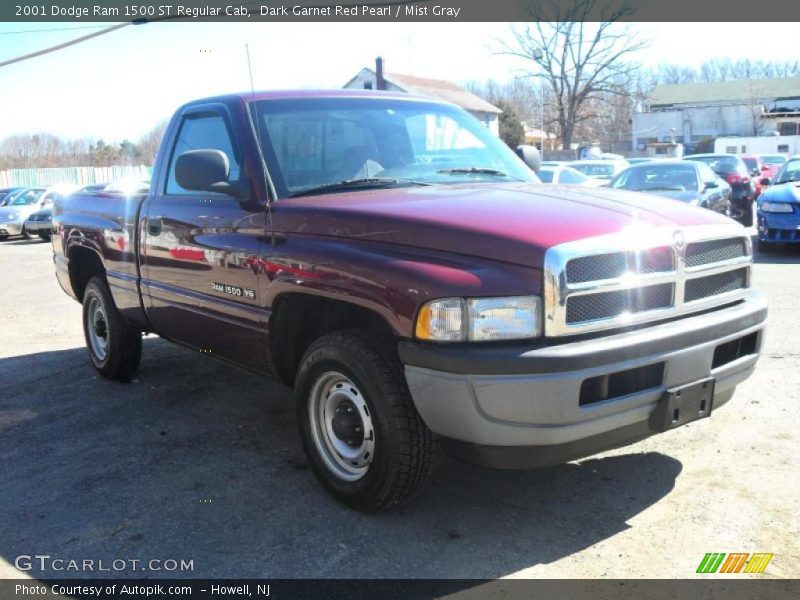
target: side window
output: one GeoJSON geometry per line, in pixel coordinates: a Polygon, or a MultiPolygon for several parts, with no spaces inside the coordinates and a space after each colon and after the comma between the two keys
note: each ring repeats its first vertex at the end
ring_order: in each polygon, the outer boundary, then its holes
{"type": "Polygon", "coordinates": [[[174,172],[176,160],[180,154],[189,150],[204,149],[213,149],[222,151],[228,158],[230,166],[230,181],[239,180],[240,172],[240,166],[234,150],[229,131],[222,116],[217,113],[202,113],[197,115],[191,115],[183,119],[171,156],[166,189],[166,194],[192,194],[197,192],[184,189],[176,182],[174,172]]]}

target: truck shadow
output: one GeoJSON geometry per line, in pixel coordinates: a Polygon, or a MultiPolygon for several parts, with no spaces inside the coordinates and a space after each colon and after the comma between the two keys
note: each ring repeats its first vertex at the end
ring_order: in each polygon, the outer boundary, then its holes
{"type": "Polygon", "coordinates": [[[767,250],[759,249],[754,246],[753,253],[754,262],[760,264],[796,264],[800,263],[800,245],[796,244],[774,244],[767,250]]]}
{"type": "Polygon", "coordinates": [[[660,453],[627,453],[534,471],[494,471],[442,459],[430,485],[410,506],[393,513],[373,517],[350,511],[329,498],[313,478],[300,446],[289,389],[149,337],[141,369],[135,382],[122,385],[100,379],[89,366],[83,347],[0,359],[0,518],[5,533],[0,538],[0,558],[13,567],[17,556],[43,554],[66,559],[123,559],[192,560],[194,570],[174,573],[129,571],[97,573],[32,569],[29,574],[39,577],[177,576],[181,577],[494,578],[571,555],[627,529],[629,520],[666,496],[673,488],[682,464],[660,453]]]}

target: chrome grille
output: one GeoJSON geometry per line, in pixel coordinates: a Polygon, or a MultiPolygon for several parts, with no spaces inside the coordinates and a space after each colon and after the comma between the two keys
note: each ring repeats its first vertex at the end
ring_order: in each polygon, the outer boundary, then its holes
{"type": "Polygon", "coordinates": [[[571,283],[579,283],[589,281],[595,281],[609,279],[613,279],[621,276],[627,270],[627,258],[625,253],[613,253],[601,255],[582,257],[571,260],[567,263],[567,281],[571,283]]]}
{"type": "Polygon", "coordinates": [[[748,268],[742,268],[734,271],[729,271],[704,277],[700,277],[693,279],[687,281],[685,287],[684,302],[690,302],[747,288],[747,284],[748,268]]]}
{"type": "Polygon", "coordinates": [[[627,273],[649,274],[659,272],[666,272],[674,270],[674,255],[671,247],[659,247],[639,251],[619,252],[574,258],[567,263],[567,282],[571,284],[616,279],[627,273]]]}
{"type": "Polygon", "coordinates": [[[631,233],[602,236],[559,245],[546,251],[544,302],[546,336],[559,336],[608,329],[678,316],[724,304],[743,298],[749,286],[749,271],[751,260],[751,242],[740,226],[733,223],[729,225],[694,226],[678,230],[674,228],[648,228],[631,233]]]}
{"type": "Polygon", "coordinates": [[[633,314],[666,308],[672,305],[673,300],[674,288],[673,284],[661,284],[653,286],[570,297],[567,301],[567,323],[572,324],[603,319],[615,318],[627,313],[633,314]]]}
{"type": "Polygon", "coordinates": [[[685,263],[687,267],[694,267],[707,264],[723,262],[740,258],[746,255],[747,251],[747,245],[744,239],[740,238],[728,238],[694,243],[687,245],[685,256],[685,263]]]}

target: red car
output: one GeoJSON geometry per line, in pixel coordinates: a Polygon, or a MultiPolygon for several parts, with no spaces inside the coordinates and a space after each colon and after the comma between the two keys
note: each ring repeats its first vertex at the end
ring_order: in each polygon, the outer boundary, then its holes
{"type": "Polygon", "coordinates": [[[762,179],[769,176],[763,173],[768,170],[768,167],[763,163],[758,155],[742,155],[741,158],[745,163],[750,173],[753,182],[755,186],[755,196],[758,197],[762,191],[762,179]]]}
{"type": "Polygon", "coordinates": [[[760,160],[762,177],[765,178],[773,179],[781,168],[787,161],[787,156],[782,154],[760,154],[755,157],[760,160]]]}

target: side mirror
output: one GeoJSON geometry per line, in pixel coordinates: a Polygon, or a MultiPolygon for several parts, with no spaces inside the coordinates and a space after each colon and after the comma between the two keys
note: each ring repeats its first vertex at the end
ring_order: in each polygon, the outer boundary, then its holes
{"type": "Polygon", "coordinates": [[[771,182],[770,178],[767,178],[765,177],[760,180],[760,184],[763,186],[769,186],[771,182]]]}
{"type": "Polygon", "coordinates": [[[210,149],[189,150],[178,156],[175,166],[175,179],[180,186],[188,190],[215,192],[230,195],[240,199],[244,198],[246,194],[238,184],[228,182],[230,170],[228,157],[222,151],[210,149]]]}
{"type": "Polygon", "coordinates": [[[719,187],[719,184],[715,181],[707,181],[709,182],[705,182],[705,189],[715,189],[719,187]]]}
{"type": "Polygon", "coordinates": [[[541,160],[541,155],[539,151],[536,147],[528,145],[521,145],[516,148],[516,153],[530,169],[536,173],[540,172],[541,160]]]}

